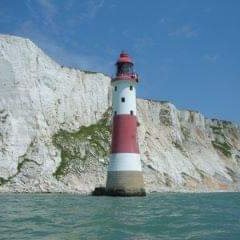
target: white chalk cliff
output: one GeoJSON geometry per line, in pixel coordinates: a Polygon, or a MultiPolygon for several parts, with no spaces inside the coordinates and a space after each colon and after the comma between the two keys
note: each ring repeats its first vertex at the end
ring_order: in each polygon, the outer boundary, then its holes
{"type": "MultiPolygon", "coordinates": [[[[0,35],[0,192],[69,192],[90,193],[96,186],[105,185],[109,151],[111,124],[110,118],[111,94],[110,78],[100,73],[95,73],[68,68],[59,65],[46,55],[29,40],[14,36],[0,35]]],[[[177,110],[172,103],[138,99],[138,116],[140,124],[138,131],[144,177],[147,191],[240,191],[240,126],[231,122],[207,119],[201,113],[185,110],[177,110]]]]}

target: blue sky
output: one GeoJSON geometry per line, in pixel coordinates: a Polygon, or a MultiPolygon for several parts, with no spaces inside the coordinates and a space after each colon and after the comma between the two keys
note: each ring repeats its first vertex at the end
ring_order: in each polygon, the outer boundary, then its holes
{"type": "Polygon", "coordinates": [[[91,0],[87,1],[81,0],[0,0],[0,32],[6,34],[12,34],[29,38],[60,64],[106,73],[110,75],[114,73],[114,63],[120,51],[126,49],[135,60],[135,68],[142,78],[137,92],[139,97],[157,100],[169,100],[181,109],[190,109],[200,111],[207,117],[225,119],[240,123],[240,0],[203,0],[199,1],[175,0],[143,0],[91,0]]]}

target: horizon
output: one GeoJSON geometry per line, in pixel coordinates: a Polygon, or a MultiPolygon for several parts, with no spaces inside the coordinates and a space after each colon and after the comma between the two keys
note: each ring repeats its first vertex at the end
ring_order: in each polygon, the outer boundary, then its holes
{"type": "Polygon", "coordinates": [[[240,121],[239,81],[240,70],[237,64],[240,57],[240,35],[239,31],[240,17],[237,10],[240,6],[240,2],[236,1],[224,2],[211,1],[193,2],[185,0],[178,3],[174,0],[165,3],[161,2],[146,4],[142,1],[134,1],[130,2],[110,0],[68,1],[27,0],[20,2],[2,0],[0,4],[0,21],[1,33],[28,38],[54,60],[61,65],[86,70],[101,72],[110,76],[115,72],[114,64],[121,50],[128,52],[135,62],[135,69],[140,76],[140,83],[138,89],[138,98],[149,99],[156,101],[168,101],[174,104],[178,109],[195,111],[203,114],[207,118],[233,121],[239,125],[240,121]]]}

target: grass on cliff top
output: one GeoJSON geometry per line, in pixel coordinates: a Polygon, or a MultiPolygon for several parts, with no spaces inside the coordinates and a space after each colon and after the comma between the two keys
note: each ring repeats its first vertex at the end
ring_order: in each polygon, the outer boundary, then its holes
{"type": "Polygon", "coordinates": [[[61,160],[60,164],[53,175],[58,179],[59,179],[75,169],[79,169],[79,167],[84,166],[88,164],[88,160],[93,157],[102,158],[106,158],[109,153],[109,141],[110,135],[109,116],[109,112],[106,112],[103,116],[103,118],[96,123],[89,126],[82,126],[78,131],[74,132],[70,132],[63,130],[61,130],[53,136],[52,140],[54,145],[61,150],[61,160]]]}

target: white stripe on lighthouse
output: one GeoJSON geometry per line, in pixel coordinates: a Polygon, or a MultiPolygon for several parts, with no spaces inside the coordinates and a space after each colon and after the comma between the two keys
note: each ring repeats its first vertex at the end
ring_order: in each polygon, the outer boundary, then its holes
{"type": "Polygon", "coordinates": [[[135,83],[131,81],[124,80],[120,80],[113,83],[113,112],[114,114],[115,110],[117,115],[124,114],[130,114],[130,111],[133,111],[133,115],[136,115],[136,94],[135,83]],[[130,87],[132,87],[132,90],[130,90],[130,87]],[[124,99],[124,102],[121,100],[124,99]],[[116,91],[115,89],[116,86],[116,91]]]}
{"type": "Polygon", "coordinates": [[[109,166],[108,171],[142,171],[141,166],[140,155],[135,153],[118,153],[114,154],[111,154],[110,158],[110,162],[109,166]]]}

